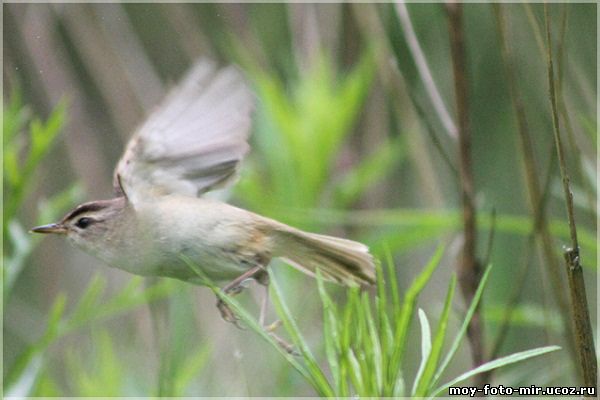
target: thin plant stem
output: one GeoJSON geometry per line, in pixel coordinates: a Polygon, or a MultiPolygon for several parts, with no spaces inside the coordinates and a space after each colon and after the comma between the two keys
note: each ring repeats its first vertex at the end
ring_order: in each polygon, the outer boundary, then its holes
{"type": "Polygon", "coordinates": [[[143,45],[135,30],[123,5],[116,2],[111,4],[95,4],[90,7],[95,17],[96,21],[100,20],[104,23],[98,24],[98,30],[107,46],[113,49],[115,54],[128,54],[128,57],[118,58],[110,61],[119,64],[123,81],[127,83],[136,100],[144,112],[148,112],[155,106],[165,93],[165,88],[159,76],[148,55],[144,50],[143,45]]]}
{"type": "Polygon", "coordinates": [[[444,103],[438,90],[412,25],[408,11],[404,2],[400,0],[395,3],[397,14],[409,48],[426,91],[437,114],[450,137],[455,140],[458,138],[457,128],[444,103]]]}
{"type": "MultiPolygon", "coordinates": [[[[568,13],[567,10],[568,5],[565,4],[564,7],[561,20],[561,30],[559,38],[557,59],[559,60],[558,66],[557,81],[557,100],[559,111],[568,135],[569,144],[572,148],[573,154],[581,154],[580,150],[577,145],[574,138],[574,130],[567,109],[562,88],[563,84],[563,73],[564,69],[563,65],[566,60],[564,56],[564,39],[566,35],[568,13]]],[[[590,211],[595,218],[597,216],[594,195],[595,191],[584,178],[582,168],[582,162],[583,158],[579,156],[578,162],[574,164],[576,176],[581,183],[585,192],[590,211]]],[[[531,5],[527,3],[523,3],[526,13],[528,21],[533,31],[536,43],[541,56],[544,57],[546,53],[545,45],[543,39],[541,29],[538,21],[533,13],[531,5]]]]}
{"type": "Polygon", "coordinates": [[[566,168],[566,161],[560,134],[559,114],[557,104],[552,51],[551,32],[551,24],[548,7],[545,2],[544,6],[547,46],[547,67],[549,92],[552,114],[554,140],[559,162],[559,167],[566,200],[566,209],[570,232],[571,247],[564,252],[573,311],[572,314],[575,331],[576,345],[580,360],[580,366],[584,384],[589,387],[597,387],[597,364],[591,324],[587,302],[585,285],[582,268],[574,213],[573,196],[570,187],[569,177],[566,168]]]}
{"type": "Polygon", "coordinates": [[[209,42],[194,19],[193,6],[189,3],[157,3],[161,8],[161,10],[168,22],[168,26],[175,31],[179,39],[178,41],[181,48],[191,62],[202,56],[208,57],[212,59],[217,58],[213,45],[209,42]]]}
{"type": "MultiPolygon", "coordinates": [[[[553,291],[556,297],[557,304],[561,311],[561,315],[566,325],[566,319],[569,312],[564,283],[560,278],[560,267],[555,251],[554,242],[549,231],[545,209],[545,205],[547,197],[540,192],[540,181],[533,148],[533,141],[530,132],[524,105],[519,88],[513,53],[507,37],[507,23],[503,4],[494,4],[494,11],[497,22],[497,26],[506,78],[509,88],[512,103],[517,121],[517,132],[519,136],[520,149],[523,159],[530,206],[533,212],[534,228],[533,232],[539,237],[544,256],[548,267],[550,280],[553,286],[553,291]]],[[[566,343],[572,343],[573,337],[572,330],[566,329],[566,343]]],[[[575,356],[572,345],[570,351],[571,356],[575,356]]]]}
{"type": "Polygon", "coordinates": [[[583,158],[582,153],[575,139],[575,134],[567,108],[563,88],[564,78],[564,69],[565,59],[564,55],[568,16],[568,4],[563,4],[562,8],[560,30],[559,41],[557,47],[557,97],[558,108],[567,134],[568,141],[572,154],[576,154],[580,155],[577,160],[573,165],[575,175],[582,188],[585,195],[589,210],[593,217],[597,217],[594,194],[594,190],[584,178],[583,171],[583,158]]]}
{"type": "Polygon", "coordinates": [[[458,172],[456,167],[451,159],[439,137],[436,134],[432,124],[427,117],[427,114],[424,108],[419,102],[415,95],[409,90],[409,96],[412,100],[413,105],[418,116],[425,126],[425,130],[430,138],[434,146],[438,151],[442,158],[444,162],[451,172],[453,177],[458,181],[458,172]]]}
{"type": "Polygon", "coordinates": [[[82,63],[90,73],[90,77],[98,88],[113,123],[123,138],[132,130],[143,116],[143,110],[137,98],[133,95],[134,91],[118,60],[117,53],[110,45],[91,12],[92,8],[88,5],[82,4],[74,4],[69,7],[62,7],[57,2],[51,5],[54,16],[64,27],[66,32],[72,40],[73,46],[81,56],[82,63]]]}
{"type": "Polygon", "coordinates": [[[416,95],[414,90],[406,90],[402,87],[409,84],[400,69],[397,61],[389,62],[389,58],[393,58],[393,51],[390,47],[390,44],[376,13],[373,4],[352,3],[353,12],[360,30],[367,36],[374,37],[373,43],[376,43],[374,52],[378,60],[380,78],[383,83],[383,88],[391,100],[394,107],[400,109],[402,105],[399,93],[405,93],[408,97],[418,117],[419,121],[423,123],[425,131],[444,162],[452,174],[452,177],[458,180],[458,172],[454,162],[451,158],[441,139],[443,133],[439,134],[430,119],[422,102],[416,95]]]}
{"type": "Polygon", "coordinates": [[[538,22],[533,12],[531,4],[524,2],[522,4],[525,9],[528,21],[532,28],[534,36],[538,49],[542,55],[546,52],[542,33],[538,22]]]}
{"type": "MultiPolygon", "coordinates": [[[[462,259],[458,266],[458,276],[463,296],[467,304],[471,302],[481,279],[481,267],[476,257],[476,214],[474,196],[474,185],[471,154],[471,130],[470,132],[466,67],[465,40],[463,29],[462,12],[462,5],[458,3],[447,3],[446,8],[448,13],[450,41],[454,80],[456,105],[458,120],[459,160],[459,169],[461,188],[461,195],[463,210],[463,221],[464,239],[462,259]]],[[[479,306],[470,323],[468,332],[474,365],[478,366],[484,363],[483,322],[481,315],[481,307],[479,306]]],[[[485,384],[478,378],[477,384],[485,384]]]]}
{"type": "MultiPolygon", "coordinates": [[[[97,134],[89,127],[95,127],[99,130],[97,121],[92,118],[82,87],[76,79],[72,66],[68,64],[67,48],[59,41],[56,32],[58,23],[50,5],[41,5],[31,8],[23,22],[19,24],[19,33],[23,40],[27,55],[34,69],[47,71],[43,74],[39,74],[40,81],[40,102],[45,108],[50,109],[51,105],[60,101],[63,93],[70,93],[69,122],[65,128],[65,142],[69,157],[76,170],[81,172],[81,180],[85,182],[105,182],[110,173],[105,161],[97,150],[101,146],[97,134]]],[[[102,194],[102,185],[87,185],[86,192],[92,197],[99,198],[102,194]]]]}
{"type": "MultiPolygon", "coordinates": [[[[507,336],[509,330],[512,317],[514,311],[521,298],[526,280],[527,272],[530,270],[532,258],[532,251],[527,251],[525,257],[522,268],[518,272],[518,276],[516,280],[516,284],[513,288],[507,302],[496,338],[492,345],[492,349],[490,353],[490,359],[494,359],[498,357],[501,348],[507,336]]],[[[535,237],[533,231],[527,241],[526,249],[532,248],[535,237]]]]}
{"type": "Polygon", "coordinates": [[[493,208],[490,214],[490,218],[491,224],[489,231],[490,232],[488,237],[485,254],[484,256],[482,265],[489,265],[491,262],[491,258],[493,251],[494,244],[496,231],[496,210],[497,209],[493,208]]]}
{"type": "MultiPolygon", "coordinates": [[[[501,321],[497,336],[491,348],[490,359],[495,359],[499,354],[500,349],[507,335],[513,312],[520,299],[525,282],[526,275],[530,268],[530,263],[532,259],[531,252],[528,252],[523,262],[524,267],[522,268],[516,281],[518,284],[514,288],[507,303],[506,310],[501,321]]],[[[532,248],[533,240],[540,232],[539,228],[540,220],[545,214],[551,179],[551,174],[549,173],[545,180],[544,188],[540,202],[534,209],[538,210],[531,235],[528,238],[526,249],[532,248]]],[[[546,170],[551,171],[555,160],[553,157],[548,160],[550,164],[546,170]]],[[[567,334],[567,345],[572,344],[572,333],[567,334]]],[[[569,348],[571,356],[575,355],[574,349],[571,345],[569,348]]],[[[561,314],[564,320],[566,314],[561,314]]],[[[546,304],[545,298],[542,304],[546,304]]]]}

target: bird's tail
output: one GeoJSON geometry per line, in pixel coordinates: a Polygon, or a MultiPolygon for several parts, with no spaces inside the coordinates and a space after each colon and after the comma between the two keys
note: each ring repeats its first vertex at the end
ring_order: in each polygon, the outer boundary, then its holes
{"type": "Polygon", "coordinates": [[[314,277],[318,268],[324,279],[349,286],[360,285],[369,285],[375,283],[375,268],[373,256],[369,252],[368,247],[360,243],[335,237],[305,232],[286,226],[275,231],[275,247],[273,257],[279,257],[301,271],[314,277]]]}

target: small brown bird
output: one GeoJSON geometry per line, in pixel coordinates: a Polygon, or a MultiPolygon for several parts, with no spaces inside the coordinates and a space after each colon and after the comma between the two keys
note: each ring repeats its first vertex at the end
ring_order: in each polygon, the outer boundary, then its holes
{"type": "MultiPolygon", "coordinates": [[[[250,131],[254,97],[238,71],[232,67],[219,70],[210,62],[200,61],[139,128],[130,141],[114,173],[115,198],[84,203],[78,206],[57,223],[32,228],[33,232],[65,235],[73,244],[110,265],[138,275],[170,277],[197,284],[203,283],[182,258],[191,259],[212,281],[230,281],[223,289],[227,293],[238,293],[244,280],[253,279],[268,285],[268,266],[272,258],[278,257],[307,274],[314,275],[318,268],[325,279],[347,285],[365,285],[375,283],[374,259],[365,245],[345,239],[305,232],[248,211],[201,196],[211,190],[224,187],[236,177],[239,164],[249,149],[247,139],[250,131]]],[[[219,308],[225,320],[233,320],[235,315],[219,300],[219,308]]]]}

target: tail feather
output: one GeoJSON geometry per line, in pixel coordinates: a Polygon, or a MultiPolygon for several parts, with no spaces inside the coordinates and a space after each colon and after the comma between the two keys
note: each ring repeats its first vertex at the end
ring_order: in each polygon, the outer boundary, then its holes
{"type": "Polygon", "coordinates": [[[318,268],[323,277],[327,280],[350,286],[357,285],[366,285],[375,283],[375,269],[373,256],[369,252],[368,247],[360,243],[344,239],[324,235],[309,233],[287,227],[278,231],[275,239],[276,247],[273,256],[280,257],[294,267],[309,275],[314,276],[318,268]]]}

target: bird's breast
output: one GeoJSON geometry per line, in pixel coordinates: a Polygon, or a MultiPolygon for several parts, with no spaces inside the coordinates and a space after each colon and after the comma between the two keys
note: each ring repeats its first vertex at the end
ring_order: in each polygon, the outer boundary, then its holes
{"type": "Polygon", "coordinates": [[[144,249],[143,263],[136,262],[134,268],[141,274],[167,276],[190,281],[197,276],[184,259],[194,262],[210,279],[217,281],[234,279],[248,269],[258,264],[266,265],[270,259],[269,240],[267,235],[252,213],[222,203],[193,198],[171,198],[167,197],[153,204],[146,205],[138,211],[139,228],[141,241],[139,247],[144,249]]]}

